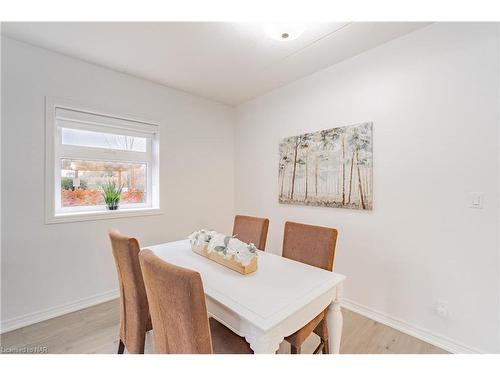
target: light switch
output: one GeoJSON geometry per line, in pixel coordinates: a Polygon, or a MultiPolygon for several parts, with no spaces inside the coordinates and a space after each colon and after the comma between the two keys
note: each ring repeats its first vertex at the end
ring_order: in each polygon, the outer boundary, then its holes
{"type": "Polygon", "coordinates": [[[481,192],[470,192],[469,195],[469,207],[474,208],[479,208],[479,209],[483,208],[483,193],[481,192]]]}

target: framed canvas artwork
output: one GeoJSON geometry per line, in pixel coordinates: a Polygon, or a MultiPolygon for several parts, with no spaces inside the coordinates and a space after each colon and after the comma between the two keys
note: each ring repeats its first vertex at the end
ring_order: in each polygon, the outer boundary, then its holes
{"type": "Polygon", "coordinates": [[[373,210],[373,169],[372,136],[372,122],[366,122],[350,126],[333,128],[286,138],[280,143],[279,178],[279,202],[285,204],[295,204],[368,210],[373,210]]]}

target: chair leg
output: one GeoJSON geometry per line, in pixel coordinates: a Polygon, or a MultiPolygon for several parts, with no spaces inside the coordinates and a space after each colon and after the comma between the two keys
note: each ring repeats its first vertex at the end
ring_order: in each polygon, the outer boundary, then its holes
{"type": "Polygon", "coordinates": [[[125,347],[124,344],[120,338],[119,343],[117,354],[123,354],[124,352],[125,347]]]}
{"type": "Polygon", "coordinates": [[[316,348],[313,353],[314,354],[318,354],[323,351],[323,348],[324,344],[323,340],[320,340],[320,343],[316,348]]]}
{"type": "Polygon", "coordinates": [[[323,344],[322,353],[324,354],[328,354],[330,353],[329,348],[329,335],[328,328],[326,322],[326,317],[328,313],[328,311],[326,311],[324,320],[322,324],[322,328],[320,337],[323,344]]]}
{"type": "Polygon", "coordinates": [[[321,341],[323,341],[323,348],[322,350],[323,354],[327,354],[331,353],[329,351],[329,342],[328,338],[321,341]]]}
{"type": "Polygon", "coordinates": [[[296,347],[293,345],[291,345],[291,354],[301,354],[301,347],[296,347]]]}

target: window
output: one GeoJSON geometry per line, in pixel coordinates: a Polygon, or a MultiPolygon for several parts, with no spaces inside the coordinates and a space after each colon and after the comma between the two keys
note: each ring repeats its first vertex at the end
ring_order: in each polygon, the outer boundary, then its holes
{"type": "Polygon", "coordinates": [[[105,218],[116,216],[124,216],[157,213],[159,206],[158,168],[159,164],[158,125],[114,116],[99,114],[47,101],[47,223],[105,218]],[[110,183],[121,188],[119,209],[115,211],[107,210],[102,193],[103,186],[110,183]]]}

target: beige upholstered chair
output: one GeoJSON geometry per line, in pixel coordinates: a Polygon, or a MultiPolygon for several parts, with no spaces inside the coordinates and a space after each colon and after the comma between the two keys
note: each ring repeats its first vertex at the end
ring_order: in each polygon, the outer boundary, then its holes
{"type": "Polygon", "coordinates": [[[269,221],[267,218],[262,218],[247,216],[240,215],[236,215],[234,221],[233,231],[233,235],[240,240],[247,243],[252,243],[260,250],[265,250],[269,221]]]}
{"type": "Polygon", "coordinates": [[[243,338],[235,334],[227,328],[213,319],[208,318],[202,281],[199,273],[170,264],[162,260],[149,250],[141,250],[139,257],[149,302],[154,332],[154,345],[156,353],[183,354],[237,353],[244,354],[251,354],[252,350],[243,338]]]}
{"type": "MultiPolygon", "coordinates": [[[[290,222],[286,222],[285,225],[282,256],[291,259],[330,271],[332,271],[334,259],[337,236],[337,231],[336,229],[290,222]]],[[[291,354],[299,354],[301,351],[301,346],[310,334],[314,331],[321,339],[320,345],[316,348],[315,354],[322,350],[326,355],[329,351],[328,333],[325,320],[327,312],[327,308],[305,326],[290,336],[284,339],[291,344],[291,354]]]]}
{"type": "Polygon", "coordinates": [[[129,353],[138,354],[144,354],[145,338],[146,332],[152,329],[151,320],[149,314],[148,303],[138,256],[140,249],[138,242],[135,238],[128,237],[123,235],[117,231],[109,231],[109,235],[118,275],[119,282],[121,306],[120,329],[120,340],[118,350],[118,354],[123,354],[125,347],[129,353]]]}

